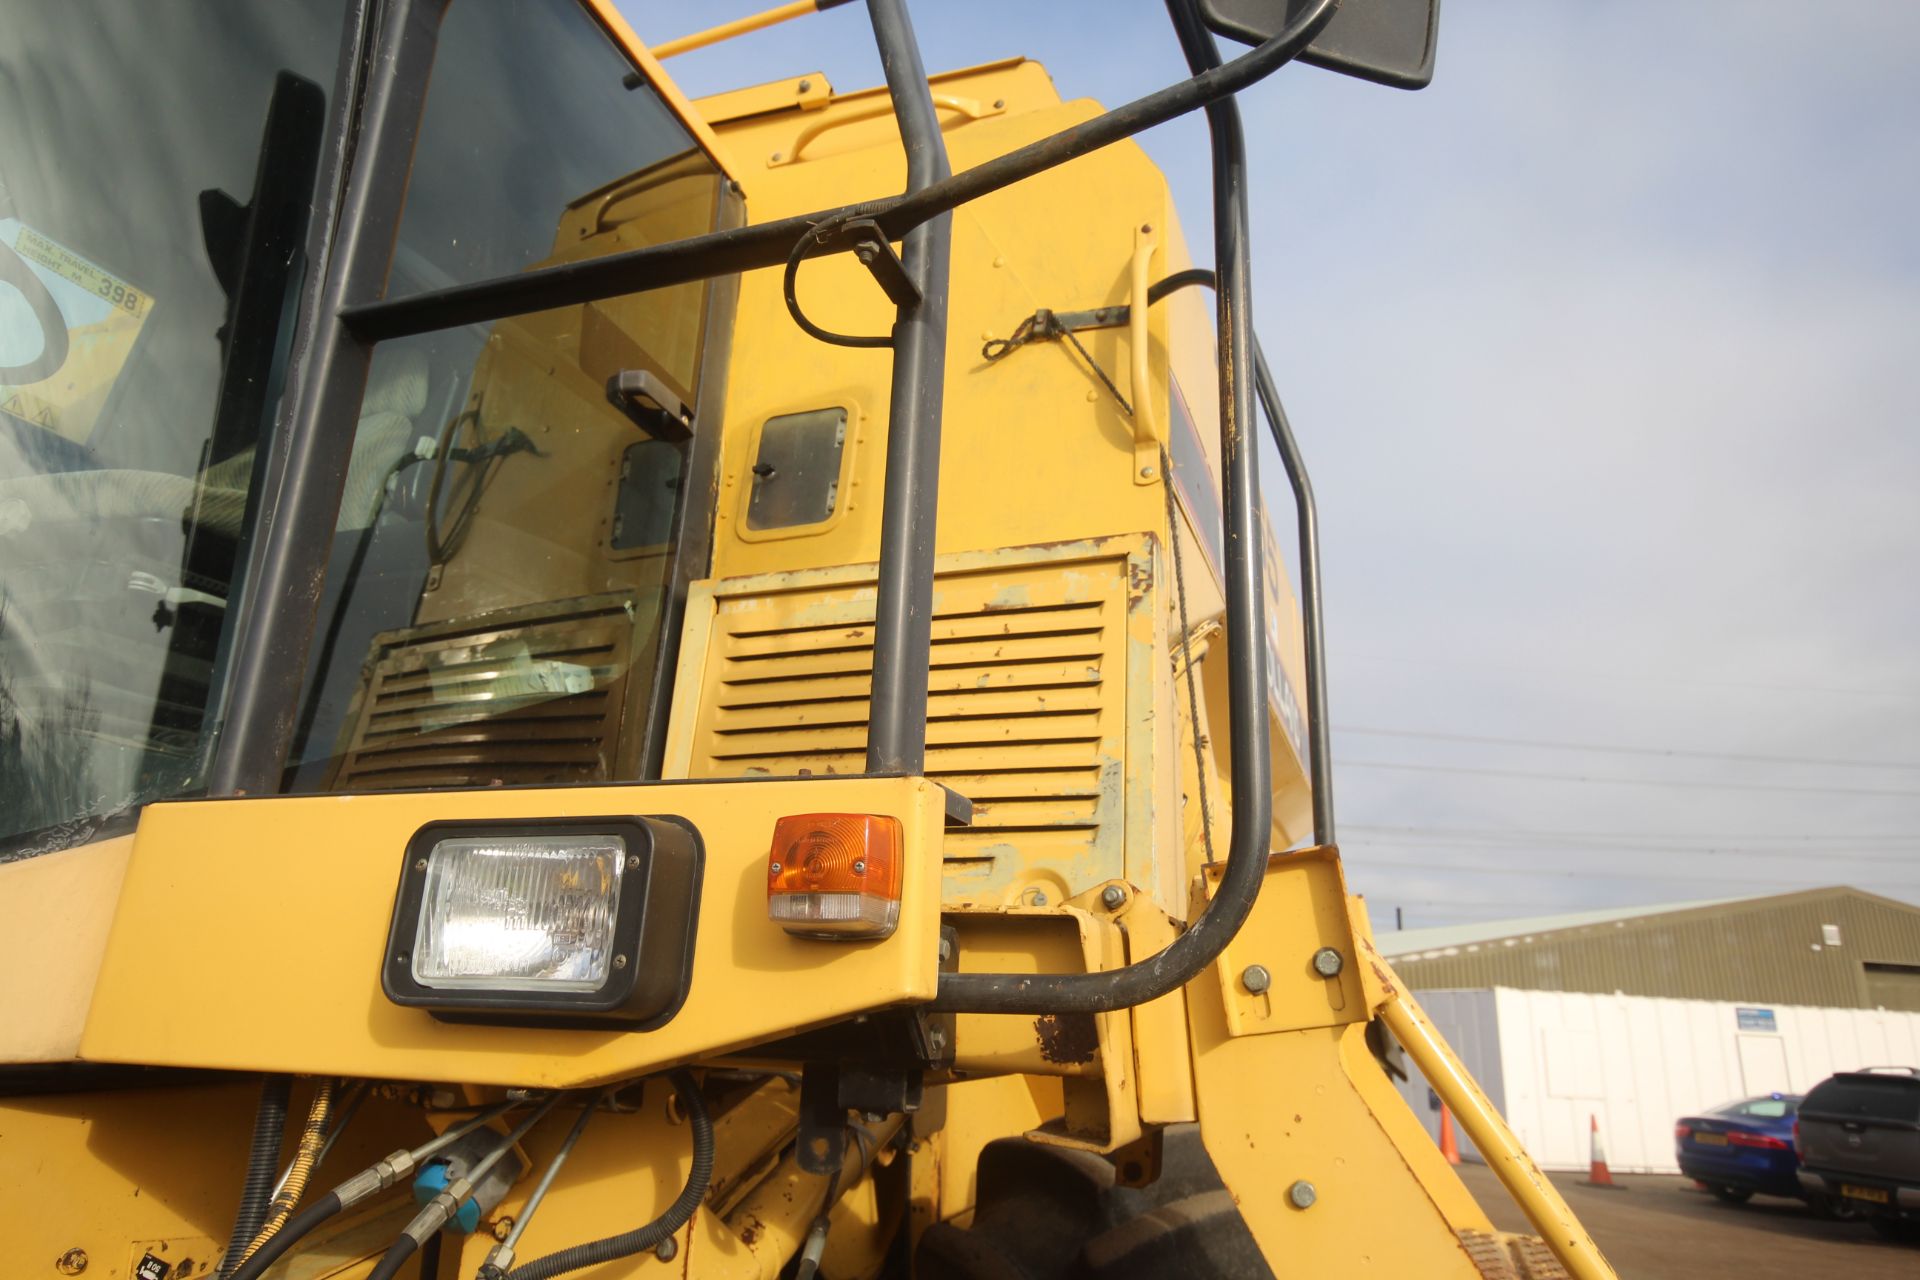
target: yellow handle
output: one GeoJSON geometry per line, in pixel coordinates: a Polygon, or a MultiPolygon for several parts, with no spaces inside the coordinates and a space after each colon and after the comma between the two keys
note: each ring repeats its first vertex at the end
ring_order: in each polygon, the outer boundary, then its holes
{"type": "MultiPolygon", "coordinates": [[[[883,98],[877,102],[850,112],[832,115],[825,119],[814,121],[800,131],[788,149],[775,152],[768,159],[768,167],[780,167],[797,162],[804,148],[823,134],[837,127],[892,114],[893,107],[890,99],[883,98]]],[[[1002,113],[1005,109],[1003,102],[988,106],[973,99],[937,93],[931,96],[935,107],[955,111],[970,121],[1002,113]]]]}
{"type": "MultiPolygon", "coordinates": [[[[1387,1026],[1409,1054],[1443,1104],[1448,1107],[1549,1248],[1574,1280],[1618,1280],[1615,1273],[1563,1198],[1528,1155],[1503,1118],[1468,1075],[1397,976],[1386,973],[1391,996],[1379,1012],[1387,1026]]],[[[1371,962],[1385,967],[1385,962],[1376,958],[1371,962]]]]}
{"type": "Polygon", "coordinates": [[[1130,368],[1130,392],[1134,433],[1135,484],[1150,484],[1158,477],[1162,440],[1157,424],[1150,372],[1149,296],[1151,264],[1157,242],[1152,226],[1145,223],[1135,228],[1135,244],[1131,265],[1128,319],[1130,368]]]}
{"type": "Polygon", "coordinates": [[[1149,367],[1150,346],[1148,326],[1149,312],[1150,266],[1156,243],[1150,226],[1143,226],[1135,232],[1135,246],[1131,267],[1131,292],[1129,310],[1129,327],[1132,404],[1136,444],[1158,444],[1162,438],[1155,425],[1149,367]]]}

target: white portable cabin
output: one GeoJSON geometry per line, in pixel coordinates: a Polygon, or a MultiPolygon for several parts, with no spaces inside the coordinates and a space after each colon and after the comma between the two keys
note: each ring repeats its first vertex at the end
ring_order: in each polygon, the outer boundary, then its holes
{"type": "MultiPolygon", "coordinates": [[[[1586,1170],[1590,1160],[1590,1121],[1597,1118],[1612,1172],[1678,1173],[1672,1133],[1675,1120],[1738,1098],[1771,1092],[1804,1093],[1834,1072],[1872,1066],[1920,1066],[1920,1014],[1894,1011],[1804,1007],[1497,988],[1420,991],[1417,998],[1538,1163],[1549,1171],[1586,1170]]],[[[1438,1140],[1439,1114],[1426,1081],[1415,1070],[1399,1088],[1438,1140]]],[[[1463,1132],[1458,1134],[1463,1159],[1479,1159],[1463,1132]]]]}

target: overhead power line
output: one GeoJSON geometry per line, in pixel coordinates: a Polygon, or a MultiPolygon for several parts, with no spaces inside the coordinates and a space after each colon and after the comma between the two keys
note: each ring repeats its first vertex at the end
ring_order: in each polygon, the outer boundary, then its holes
{"type": "Polygon", "coordinates": [[[1361,760],[1336,760],[1336,767],[1468,775],[1620,786],[1691,790],[1700,789],[1817,794],[1834,794],[1907,798],[1920,798],[1920,791],[1848,787],[1740,782],[1717,782],[1705,780],[1639,779],[1552,772],[1403,762],[1361,760]]]}
{"type": "MultiPolygon", "coordinates": [[[[1351,859],[1353,871],[1385,867],[1434,873],[1516,876],[1548,879],[1563,878],[1738,886],[1777,885],[1796,887],[1813,887],[1819,882],[1814,878],[1757,878],[1741,875],[1715,874],[1694,876],[1684,875],[1666,875],[1630,870],[1567,869],[1561,868],[1471,865],[1430,861],[1407,861],[1366,857],[1351,859]]],[[[1907,890],[1920,889],[1920,882],[1877,882],[1883,886],[1907,890]]],[[[1370,842],[1347,842],[1354,847],[1370,847],[1370,842]]]]}
{"type": "Polygon", "coordinates": [[[1393,825],[1343,822],[1342,826],[1352,829],[1379,831],[1400,831],[1431,835],[1541,839],[1563,838],[1677,842],[1694,840],[1743,843],[1784,842],[1815,844],[1920,843],[1920,830],[1885,833],[1703,832],[1641,831],[1608,831],[1498,827],[1456,827],[1425,825],[1393,825]]]}
{"type": "MultiPolygon", "coordinates": [[[[1665,845],[1630,842],[1562,840],[1537,840],[1490,835],[1457,837],[1426,835],[1413,828],[1382,828],[1348,823],[1346,830],[1382,832],[1382,839],[1365,843],[1421,848],[1507,850],[1548,850],[1556,852],[1641,854],[1751,858],[1789,858],[1812,863],[1816,851],[1795,849],[1762,849],[1734,846],[1665,845]]],[[[1875,847],[1859,851],[1840,846],[1823,847],[1816,852],[1837,861],[1920,865],[1920,843],[1904,848],[1875,847]]]]}
{"type": "Polygon", "coordinates": [[[1518,675],[1539,679],[1597,681],[1641,687],[1661,685],[1686,687],[1740,689],[1825,696],[1830,695],[1920,699],[1920,690],[1897,688],[1867,688],[1848,686],[1820,686],[1788,683],[1714,680],[1661,675],[1626,675],[1617,670],[1488,663],[1398,655],[1373,654],[1343,649],[1340,660],[1470,671],[1509,680],[1518,675]]]}
{"type": "Polygon", "coordinates": [[[1606,753],[1671,758],[1722,760],[1793,765],[1901,770],[1920,770],[1920,762],[1757,753],[1721,752],[1692,749],[1586,743],[1573,741],[1335,725],[1335,733],[1350,735],[1509,746],[1580,752],[1606,753]]]}

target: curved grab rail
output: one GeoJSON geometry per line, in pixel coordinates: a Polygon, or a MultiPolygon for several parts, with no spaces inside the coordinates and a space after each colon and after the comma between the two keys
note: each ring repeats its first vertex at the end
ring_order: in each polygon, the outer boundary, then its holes
{"type": "MultiPolygon", "coordinates": [[[[786,150],[771,153],[766,164],[770,168],[778,168],[798,162],[805,147],[826,133],[839,127],[894,114],[895,107],[889,98],[866,107],[812,122],[800,131],[786,150]]],[[[1004,104],[984,105],[977,100],[949,94],[934,93],[930,96],[934,107],[957,112],[969,122],[1004,112],[1004,104]]]]}

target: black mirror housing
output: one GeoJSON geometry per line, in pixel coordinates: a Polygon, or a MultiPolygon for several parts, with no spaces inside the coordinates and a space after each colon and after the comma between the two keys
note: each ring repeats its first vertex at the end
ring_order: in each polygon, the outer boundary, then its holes
{"type": "MultiPolygon", "coordinates": [[[[1436,48],[1439,0],[1345,0],[1298,61],[1395,88],[1420,90],[1431,82],[1436,48]]],[[[1204,23],[1217,34],[1252,45],[1271,38],[1312,5],[1316,0],[1199,0],[1204,23]]]]}

